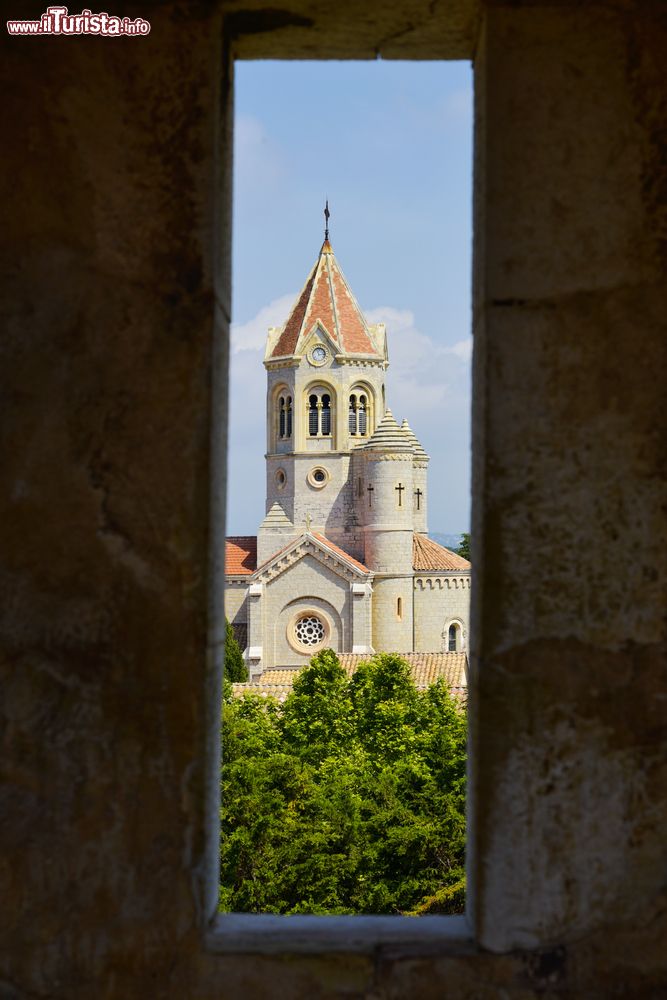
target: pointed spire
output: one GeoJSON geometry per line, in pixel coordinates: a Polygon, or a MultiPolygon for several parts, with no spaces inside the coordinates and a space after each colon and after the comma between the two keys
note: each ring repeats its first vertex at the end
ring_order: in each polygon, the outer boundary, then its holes
{"type": "Polygon", "coordinates": [[[412,445],[415,457],[422,460],[430,458],[418,439],[410,427],[407,419],[403,419],[401,426],[401,429],[412,445]]]}
{"type": "Polygon", "coordinates": [[[294,306],[284,326],[270,335],[265,361],[293,356],[301,349],[317,323],[322,328],[341,354],[369,356],[375,359],[384,356],[384,341],[376,342],[377,328],[368,324],[343,274],[329,242],[326,238],[322,249],[294,306]]]}
{"type": "Polygon", "coordinates": [[[330,213],[328,205],[328,198],[326,198],[324,213],[325,223],[324,241],[319,255],[326,253],[333,253],[329,238],[329,221],[330,213]]]}

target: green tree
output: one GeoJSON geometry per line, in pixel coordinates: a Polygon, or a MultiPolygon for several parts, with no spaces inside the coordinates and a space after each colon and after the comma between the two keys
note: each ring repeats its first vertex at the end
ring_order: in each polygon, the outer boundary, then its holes
{"type": "Polygon", "coordinates": [[[222,730],[220,908],[248,912],[333,913],[461,912],[464,896],[463,870],[466,726],[465,712],[441,681],[422,693],[415,689],[408,666],[398,655],[382,654],[361,665],[353,678],[348,679],[334,652],[321,651],[301,673],[284,704],[250,694],[234,699],[226,686],[222,730]]]}
{"type": "Polygon", "coordinates": [[[248,671],[243,659],[243,655],[239,645],[234,635],[233,629],[228,619],[226,619],[225,653],[224,666],[224,674],[225,680],[232,682],[241,682],[248,680],[248,671]]]}
{"type": "Polygon", "coordinates": [[[461,540],[459,546],[456,551],[458,555],[470,561],[470,533],[461,533],[461,540]]]}

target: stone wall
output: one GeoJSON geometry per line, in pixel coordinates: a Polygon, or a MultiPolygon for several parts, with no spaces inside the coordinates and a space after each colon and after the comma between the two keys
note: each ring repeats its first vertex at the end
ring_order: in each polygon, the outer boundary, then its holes
{"type": "Polygon", "coordinates": [[[665,645],[665,484],[664,413],[667,243],[665,137],[667,14],[661,3],[424,2],[319,4],[289,0],[276,10],[257,0],[237,0],[220,6],[196,3],[115,8],[151,18],[151,35],[136,40],[3,38],[3,331],[0,376],[3,410],[0,641],[1,782],[0,989],[6,998],[242,998],[256,996],[394,1000],[661,997],[667,992],[665,645]],[[292,922],[215,922],[222,573],[226,338],[229,320],[231,81],[225,54],[248,57],[476,58],[476,94],[473,606],[470,703],[469,921],[292,922]]]}
{"type": "Polygon", "coordinates": [[[451,574],[421,574],[415,574],[414,585],[414,603],[415,651],[447,651],[447,627],[453,621],[459,621],[462,626],[464,649],[469,646],[470,598],[470,576],[451,574]]]}
{"type": "Polygon", "coordinates": [[[228,580],[225,587],[224,598],[225,617],[231,622],[247,622],[247,599],[248,579],[240,581],[236,580],[228,580]]]}
{"type": "Polygon", "coordinates": [[[333,627],[327,645],[339,652],[351,649],[351,601],[350,584],[312,555],[305,556],[264,585],[264,597],[265,635],[273,640],[263,651],[262,668],[267,669],[276,666],[302,666],[308,662],[312,653],[298,653],[287,641],[287,627],[297,609],[295,599],[301,607],[311,606],[322,609],[333,627]]]}

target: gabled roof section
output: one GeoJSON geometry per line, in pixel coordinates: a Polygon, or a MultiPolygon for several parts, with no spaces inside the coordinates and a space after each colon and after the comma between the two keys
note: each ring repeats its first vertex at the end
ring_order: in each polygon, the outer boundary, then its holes
{"type": "Polygon", "coordinates": [[[293,308],[272,349],[267,354],[266,361],[293,356],[297,354],[304,338],[310,333],[316,322],[322,326],[341,354],[372,356],[384,359],[384,345],[377,344],[374,335],[374,328],[368,325],[351,291],[336,259],[328,239],[325,239],[318,258],[293,308]]]}
{"type": "Polygon", "coordinates": [[[360,570],[365,573],[369,573],[371,571],[365,565],[348,554],[341,548],[319,533],[314,532],[311,534],[316,538],[331,551],[341,556],[354,565],[360,570]]]}
{"type": "Polygon", "coordinates": [[[257,548],[257,536],[229,536],[226,540],[226,549],[225,570],[227,574],[235,575],[240,574],[251,574],[256,570],[257,548]]]}
{"type": "Polygon", "coordinates": [[[469,561],[423,535],[417,533],[413,534],[413,570],[418,571],[470,571],[471,565],[469,561]]]}
{"type": "Polygon", "coordinates": [[[293,553],[300,559],[299,549],[303,548],[303,555],[320,552],[323,556],[334,559],[356,575],[370,575],[371,571],[363,564],[351,556],[342,549],[320,534],[308,531],[303,533],[273,555],[257,568],[256,572],[257,576],[271,571],[273,567],[280,563],[293,553]]]}

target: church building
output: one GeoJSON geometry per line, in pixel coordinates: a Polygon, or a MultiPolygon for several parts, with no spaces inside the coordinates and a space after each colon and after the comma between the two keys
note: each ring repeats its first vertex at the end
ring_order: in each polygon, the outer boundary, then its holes
{"type": "Polygon", "coordinates": [[[333,648],[349,665],[375,652],[399,652],[415,664],[429,653],[429,671],[462,685],[466,681],[451,676],[452,653],[463,664],[469,624],[470,562],[431,540],[427,535],[429,457],[405,419],[400,424],[387,406],[385,381],[388,365],[387,335],[384,324],[368,325],[333,253],[327,230],[320,253],[284,326],[268,330],[264,363],[267,373],[266,410],[266,514],[255,535],[227,539],[225,610],[243,650],[251,681],[305,665],[320,648],[333,648]]]}

